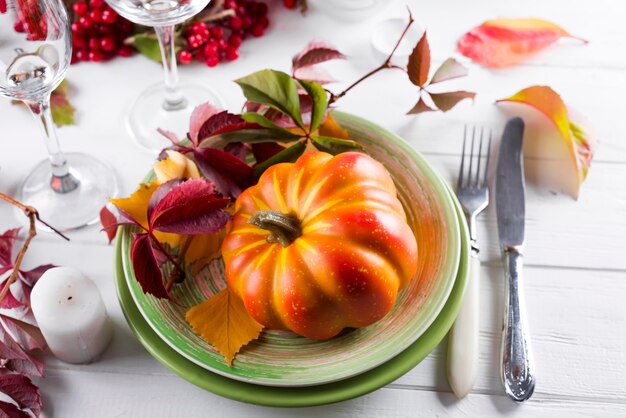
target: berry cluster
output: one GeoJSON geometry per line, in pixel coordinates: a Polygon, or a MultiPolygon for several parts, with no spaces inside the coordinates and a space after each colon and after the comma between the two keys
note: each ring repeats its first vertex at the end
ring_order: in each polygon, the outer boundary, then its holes
{"type": "Polygon", "coordinates": [[[124,40],[132,34],[134,29],[133,23],[121,17],[102,0],[91,0],[87,1],[81,0],[73,4],[73,12],[74,16],[72,26],[72,63],[83,61],[101,62],[118,55],[125,57],[131,56],[134,52],[133,48],[124,44],[124,40]]]}
{"type": "Polygon", "coordinates": [[[269,24],[267,4],[261,2],[245,0],[226,0],[224,4],[225,10],[232,10],[234,14],[217,22],[211,23],[196,22],[190,25],[183,33],[188,47],[179,52],[179,61],[183,64],[190,64],[194,58],[210,67],[214,67],[224,60],[233,61],[239,57],[239,49],[245,38],[250,36],[257,37],[263,36],[269,24]]]}

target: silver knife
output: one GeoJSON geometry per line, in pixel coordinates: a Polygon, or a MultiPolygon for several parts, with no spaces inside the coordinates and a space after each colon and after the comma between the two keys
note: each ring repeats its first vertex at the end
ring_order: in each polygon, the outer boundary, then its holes
{"type": "Polygon", "coordinates": [[[506,280],[505,285],[506,300],[501,350],[501,379],[507,395],[515,401],[521,402],[530,398],[533,393],[535,385],[534,366],[532,359],[527,326],[525,316],[522,275],[524,234],[525,202],[525,188],[522,155],[524,124],[521,118],[513,118],[506,125],[501,142],[497,164],[496,185],[496,207],[499,238],[503,253],[506,280]]]}

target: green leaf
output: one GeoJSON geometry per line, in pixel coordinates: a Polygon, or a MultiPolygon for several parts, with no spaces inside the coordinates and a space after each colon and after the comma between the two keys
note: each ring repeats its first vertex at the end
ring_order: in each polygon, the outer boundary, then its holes
{"type": "Polygon", "coordinates": [[[250,101],[256,103],[264,104],[284,113],[290,117],[299,127],[304,128],[302,119],[296,81],[286,73],[272,70],[262,70],[239,79],[235,81],[241,88],[245,97],[250,101]]]}
{"type": "Polygon", "coordinates": [[[53,92],[50,99],[52,118],[57,126],[71,125],[75,124],[74,113],[75,110],[67,98],[67,92],[70,84],[65,79],[53,92]]]}
{"type": "Polygon", "coordinates": [[[273,165],[280,163],[287,162],[294,162],[302,155],[306,148],[306,141],[299,141],[282,151],[270,158],[259,164],[254,167],[253,175],[257,179],[262,175],[264,171],[273,165]]]}
{"type": "Polygon", "coordinates": [[[301,136],[290,132],[286,130],[282,131],[267,129],[246,129],[222,134],[210,137],[210,141],[207,141],[211,147],[219,147],[232,142],[254,143],[267,142],[291,142],[300,138],[301,136]]]}
{"type": "Polygon", "coordinates": [[[132,45],[143,55],[154,61],[161,63],[161,52],[158,41],[155,34],[151,33],[140,33],[132,37],[132,45]]]}
{"type": "Polygon", "coordinates": [[[328,104],[327,93],[321,85],[317,83],[303,80],[299,80],[300,84],[305,90],[313,102],[310,127],[310,132],[315,131],[322,123],[328,104]]]}
{"type": "Polygon", "coordinates": [[[349,140],[323,136],[313,136],[309,139],[311,139],[312,143],[318,150],[329,153],[335,155],[343,152],[354,151],[359,151],[363,148],[353,140],[349,140]]]}
{"type": "Polygon", "coordinates": [[[263,115],[255,112],[248,112],[241,115],[241,116],[245,121],[259,124],[260,125],[271,130],[279,131],[284,132],[291,132],[284,128],[276,124],[272,121],[267,118],[263,115]]]}

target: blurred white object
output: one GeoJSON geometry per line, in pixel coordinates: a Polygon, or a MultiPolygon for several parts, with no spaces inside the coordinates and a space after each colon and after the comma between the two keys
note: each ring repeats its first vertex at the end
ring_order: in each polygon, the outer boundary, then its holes
{"type": "MultiPolygon", "coordinates": [[[[408,20],[401,18],[394,18],[380,21],[374,29],[371,36],[371,44],[375,55],[377,59],[383,60],[387,58],[393,49],[408,24],[408,20]]],[[[398,59],[407,59],[424,33],[424,29],[415,21],[409,28],[406,34],[395,53],[394,57],[398,59]]]]}
{"type": "Polygon", "coordinates": [[[309,0],[309,4],[312,10],[318,10],[336,19],[348,21],[360,21],[371,17],[385,9],[392,1],[387,0],[309,0]]]}
{"type": "Polygon", "coordinates": [[[97,359],[107,346],[112,336],[112,325],[109,319],[99,291],[95,284],[76,269],[65,267],[57,267],[46,271],[34,286],[31,296],[31,302],[32,310],[38,325],[48,345],[54,356],[68,363],[87,363],[97,359]]]}

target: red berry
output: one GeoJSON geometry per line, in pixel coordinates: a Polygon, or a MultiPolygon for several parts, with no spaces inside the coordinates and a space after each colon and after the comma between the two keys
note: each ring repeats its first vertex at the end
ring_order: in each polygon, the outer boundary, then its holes
{"type": "Polygon", "coordinates": [[[74,3],[73,8],[74,12],[79,16],[83,16],[87,15],[89,9],[87,3],[86,3],[82,1],[74,3]]]}
{"type": "Polygon", "coordinates": [[[114,50],[116,46],[116,41],[114,37],[110,35],[103,37],[100,44],[100,48],[104,51],[110,52],[114,50]]]}
{"type": "Polygon", "coordinates": [[[203,52],[205,57],[214,56],[218,55],[218,43],[214,41],[208,43],[204,45],[203,52]]]}
{"type": "Polygon", "coordinates": [[[74,36],[78,36],[76,35],[82,34],[83,30],[80,24],[81,23],[75,22],[71,24],[72,35],[74,36]]]}
{"type": "Polygon", "coordinates": [[[71,60],[71,64],[75,64],[81,61],[80,60],[78,57],[78,50],[74,49],[72,52],[71,60]]]}
{"type": "Polygon", "coordinates": [[[225,9],[237,9],[238,5],[236,0],[227,0],[225,3],[225,9]]]}
{"type": "Polygon", "coordinates": [[[252,25],[253,23],[252,18],[246,15],[242,17],[242,27],[245,29],[249,29],[252,25]]]}
{"type": "Polygon", "coordinates": [[[79,22],[82,28],[87,29],[91,29],[93,26],[93,22],[90,17],[86,16],[82,16],[79,20],[79,22]]]}
{"type": "Polygon", "coordinates": [[[220,52],[224,52],[228,48],[228,44],[226,40],[222,39],[217,42],[218,51],[220,52]]]}
{"type": "Polygon", "coordinates": [[[190,48],[193,49],[197,48],[203,44],[203,41],[201,37],[197,34],[192,34],[187,37],[187,43],[190,48]]]}
{"type": "Polygon", "coordinates": [[[213,55],[206,58],[205,64],[210,67],[214,67],[217,66],[220,60],[218,56],[217,55],[213,55]]]}
{"type": "Polygon", "coordinates": [[[182,50],[179,54],[179,60],[181,63],[182,64],[190,64],[193,58],[192,53],[186,50],[182,50]]]}
{"type": "Polygon", "coordinates": [[[232,34],[229,38],[229,45],[234,46],[232,47],[238,48],[242,43],[242,37],[236,34],[232,34]]]}
{"type": "Polygon", "coordinates": [[[79,61],[84,61],[88,59],[88,51],[85,49],[80,49],[76,51],[76,59],[79,61]]]}
{"type": "Polygon", "coordinates": [[[92,21],[98,23],[102,22],[102,14],[101,10],[97,9],[95,9],[91,11],[89,15],[92,21]]]}
{"type": "Polygon", "coordinates": [[[23,21],[16,21],[14,25],[14,29],[16,32],[23,33],[25,32],[25,26],[23,21]]]}
{"type": "Polygon", "coordinates": [[[119,16],[115,11],[109,8],[108,8],[102,11],[102,21],[107,24],[112,24],[116,22],[119,16]]]}
{"type": "Polygon", "coordinates": [[[82,33],[79,33],[79,34],[72,36],[72,46],[75,48],[86,48],[87,46],[87,38],[86,40],[82,33]]]}
{"type": "Polygon", "coordinates": [[[92,50],[90,51],[89,52],[89,60],[93,62],[101,62],[104,58],[104,57],[101,51],[97,50],[92,50]]]}
{"type": "Polygon", "coordinates": [[[105,5],[105,4],[104,0],[90,0],[89,4],[90,4],[92,10],[98,9],[102,9],[105,5]]]}
{"type": "Polygon", "coordinates": [[[134,29],[134,24],[128,20],[123,19],[118,23],[118,27],[124,34],[128,34],[131,33],[134,29]]]}
{"type": "Polygon", "coordinates": [[[265,16],[262,16],[258,19],[256,24],[262,26],[265,30],[269,25],[269,21],[268,17],[264,15],[265,16]]]}
{"type": "Polygon", "coordinates": [[[283,3],[286,8],[291,9],[295,9],[297,5],[297,1],[295,0],[283,0],[283,3]]]}
{"type": "Polygon", "coordinates": [[[265,16],[268,12],[268,8],[267,4],[259,2],[258,4],[257,2],[257,7],[256,14],[260,16],[265,16]]]}
{"type": "Polygon", "coordinates": [[[224,32],[223,28],[219,26],[212,26],[210,29],[211,36],[216,39],[220,39],[223,38],[224,32]]]}
{"type": "Polygon", "coordinates": [[[129,57],[133,55],[135,53],[134,52],[133,48],[127,45],[123,45],[118,52],[119,55],[123,57],[129,57]]]}
{"type": "Polygon", "coordinates": [[[232,61],[233,61],[239,58],[239,53],[237,48],[232,47],[228,47],[226,50],[225,56],[227,60],[232,61]]]}
{"type": "Polygon", "coordinates": [[[256,37],[260,37],[264,35],[265,28],[259,24],[257,24],[253,26],[251,30],[252,35],[256,37]]]}
{"type": "Polygon", "coordinates": [[[90,49],[93,50],[99,50],[101,45],[101,39],[97,37],[92,37],[91,39],[90,37],[88,44],[90,49]]]}
{"type": "Polygon", "coordinates": [[[238,30],[242,28],[243,24],[242,19],[238,16],[234,16],[230,18],[229,23],[229,27],[234,30],[238,30]]]}

